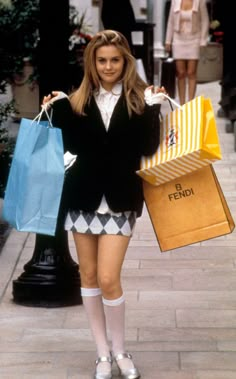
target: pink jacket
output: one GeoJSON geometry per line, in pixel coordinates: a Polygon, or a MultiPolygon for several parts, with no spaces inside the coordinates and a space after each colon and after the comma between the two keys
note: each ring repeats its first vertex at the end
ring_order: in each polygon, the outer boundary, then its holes
{"type": "MultiPolygon", "coordinates": [[[[192,32],[195,33],[200,30],[201,31],[200,38],[200,45],[203,46],[207,45],[207,43],[209,32],[209,18],[206,4],[206,0],[193,0],[193,6],[192,11],[193,9],[192,20],[192,32]]],[[[173,36],[174,32],[179,32],[180,28],[180,20],[181,0],[172,0],[168,18],[166,33],[166,39],[165,44],[172,44],[173,36]]]]}

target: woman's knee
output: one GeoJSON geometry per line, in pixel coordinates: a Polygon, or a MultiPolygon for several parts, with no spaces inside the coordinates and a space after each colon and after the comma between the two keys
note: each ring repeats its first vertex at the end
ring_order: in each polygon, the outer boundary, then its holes
{"type": "Polygon", "coordinates": [[[190,70],[187,72],[187,76],[189,80],[193,80],[196,79],[196,71],[190,70]]]}
{"type": "Polygon", "coordinates": [[[86,269],[84,269],[84,270],[80,268],[80,273],[81,283],[83,287],[90,288],[97,287],[97,271],[95,266],[94,268],[86,269]]]}
{"type": "Polygon", "coordinates": [[[116,278],[109,273],[105,274],[105,273],[98,275],[98,283],[100,288],[101,288],[103,295],[107,298],[113,297],[113,293],[114,295],[120,288],[120,279],[118,278],[116,278]]]}
{"type": "Polygon", "coordinates": [[[180,79],[178,80],[185,79],[187,75],[186,71],[177,71],[177,78],[180,79]]]}

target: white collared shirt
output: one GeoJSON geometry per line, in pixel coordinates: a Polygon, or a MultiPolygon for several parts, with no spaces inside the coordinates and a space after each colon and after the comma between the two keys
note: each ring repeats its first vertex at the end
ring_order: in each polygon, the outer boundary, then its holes
{"type": "MultiPolygon", "coordinates": [[[[118,83],[113,87],[112,91],[108,91],[104,89],[101,85],[98,91],[94,93],[95,100],[101,113],[102,118],[106,129],[108,131],[110,123],[110,121],[113,111],[122,92],[122,83],[118,83]]],[[[106,214],[104,213],[114,214],[108,205],[105,196],[103,195],[101,202],[97,210],[97,213],[106,214]]]]}
{"type": "Polygon", "coordinates": [[[112,91],[109,91],[105,90],[101,85],[97,92],[95,92],[94,96],[97,104],[101,113],[104,124],[107,131],[109,128],[110,120],[114,109],[117,102],[121,94],[122,90],[122,83],[118,83],[113,87],[112,91]]]}

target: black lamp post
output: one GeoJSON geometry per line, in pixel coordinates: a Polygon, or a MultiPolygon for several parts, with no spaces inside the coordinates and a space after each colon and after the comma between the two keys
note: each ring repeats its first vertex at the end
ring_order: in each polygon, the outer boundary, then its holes
{"type": "Polygon", "coordinates": [[[82,303],[80,292],[80,278],[78,268],[78,264],[71,258],[68,246],[68,236],[66,231],[62,230],[58,230],[55,237],[37,234],[36,236],[35,247],[32,258],[24,267],[24,271],[17,279],[13,281],[13,298],[14,302],[23,305],[43,307],[56,307],[74,305],[82,303]]]}
{"type": "Polygon", "coordinates": [[[82,300],[80,290],[81,285],[79,271],[79,266],[71,257],[68,244],[68,233],[64,229],[65,210],[64,209],[64,200],[63,193],[59,211],[55,236],[36,234],[35,239],[35,246],[32,257],[24,266],[24,271],[17,279],[13,281],[13,298],[14,302],[22,305],[44,307],[56,307],[82,304],[82,300]]]}
{"type": "MultiPolygon", "coordinates": [[[[32,258],[24,267],[24,271],[17,279],[13,281],[13,299],[15,302],[23,305],[53,307],[81,304],[79,265],[71,258],[68,245],[68,235],[63,226],[63,199],[59,213],[57,227],[55,237],[51,236],[36,234],[35,246],[32,258]]],[[[49,93],[53,90],[58,90],[67,91],[68,83],[68,41],[69,19],[69,0],[40,0],[40,45],[38,61],[39,67],[39,73],[40,103],[43,96],[49,93]]]]}

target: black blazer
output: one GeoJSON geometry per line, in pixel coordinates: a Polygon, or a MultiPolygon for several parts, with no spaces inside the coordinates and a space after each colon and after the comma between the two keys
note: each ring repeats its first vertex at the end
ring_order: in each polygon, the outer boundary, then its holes
{"type": "Polygon", "coordinates": [[[128,211],[136,211],[138,216],[142,214],[143,200],[142,179],[135,173],[140,167],[140,160],[142,155],[152,155],[158,147],[160,132],[159,117],[160,105],[146,106],[143,115],[134,114],[129,118],[126,104],[123,95],[119,98],[112,115],[108,131],[106,131],[99,109],[94,98],[85,109],[86,116],[80,116],[73,113],[68,99],[62,99],[54,102],[53,121],[54,125],[62,128],[65,151],[69,150],[73,154],[78,154],[77,160],[66,175],[64,187],[64,201],[68,209],[74,210],[93,211],[99,208],[103,193],[111,210],[115,212],[128,211]]]}

